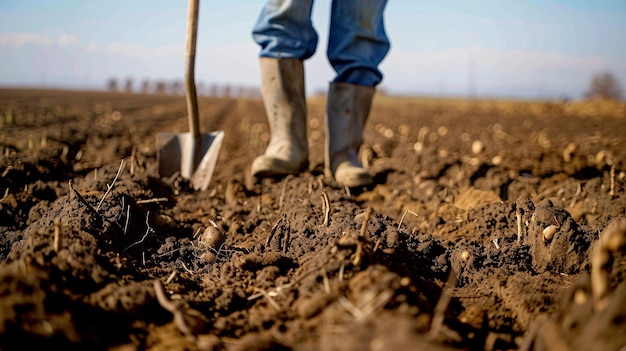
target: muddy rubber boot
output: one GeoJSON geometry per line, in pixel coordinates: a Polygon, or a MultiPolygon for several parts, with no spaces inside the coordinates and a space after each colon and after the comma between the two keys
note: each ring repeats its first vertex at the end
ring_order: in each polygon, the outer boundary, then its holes
{"type": "Polygon", "coordinates": [[[362,142],[363,129],[370,112],[371,103],[375,87],[363,86],[346,83],[331,83],[329,87],[327,104],[326,127],[325,174],[344,186],[352,188],[367,186],[373,184],[373,179],[369,172],[364,169],[358,158],[358,152],[362,142]]]}
{"type": "Polygon", "coordinates": [[[306,122],[306,106],[304,82],[304,72],[303,61],[294,59],[260,58],[261,80],[261,92],[267,116],[270,132],[270,141],[263,155],[256,157],[251,166],[251,175],[256,178],[275,177],[298,173],[308,168],[308,152],[306,122]]]}

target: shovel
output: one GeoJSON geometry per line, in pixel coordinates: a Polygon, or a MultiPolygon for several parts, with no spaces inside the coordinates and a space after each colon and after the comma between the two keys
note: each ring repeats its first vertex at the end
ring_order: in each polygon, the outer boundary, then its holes
{"type": "Polygon", "coordinates": [[[196,35],[197,31],[199,0],[189,0],[186,46],[186,65],[185,86],[189,129],[189,133],[157,133],[157,157],[159,168],[158,172],[161,177],[169,177],[179,172],[182,177],[189,180],[192,187],[196,190],[207,190],[216,165],[224,135],[223,130],[200,134],[199,129],[199,118],[197,98],[194,74],[195,70],[196,35]]]}

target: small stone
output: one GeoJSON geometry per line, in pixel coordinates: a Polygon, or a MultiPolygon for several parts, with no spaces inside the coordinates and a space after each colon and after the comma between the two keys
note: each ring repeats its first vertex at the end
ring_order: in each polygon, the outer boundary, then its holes
{"type": "Polygon", "coordinates": [[[473,153],[476,154],[477,154],[481,153],[484,149],[484,144],[479,140],[475,140],[472,144],[471,148],[473,153]]]}
{"type": "Polygon", "coordinates": [[[558,226],[556,225],[550,225],[545,228],[544,229],[542,233],[544,242],[546,241],[550,241],[551,240],[558,229],[558,226]]]}
{"type": "Polygon", "coordinates": [[[219,250],[226,240],[226,236],[217,227],[213,226],[209,226],[203,232],[199,239],[200,244],[206,247],[212,248],[215,250],[219,250]]]}

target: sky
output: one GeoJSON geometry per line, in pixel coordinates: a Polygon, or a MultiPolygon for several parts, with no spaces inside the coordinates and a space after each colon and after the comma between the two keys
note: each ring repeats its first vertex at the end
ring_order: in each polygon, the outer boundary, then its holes
{"type": "MultiPolygon", "coordinates": [[[[391,50],[380,67],[384,75],[381,87],[393,94],[519,98],[579,98],[584,95],[594,74],[611,71],[626,89],[626,0],[389,0],[385,10],[385,27],[391,42],[391,50]]],[[[109,0],[105,1],[69,0],[1,0],[0,5],[0,86],[14,86],[104,89],[109,78],[141,80],[183,80],[187,0],[109,0]]],[[[196,81],[208,84],[253,87],[259,87],[258,47],[252,39],[251,31],[264,1],[254,0],[201,0],[196,61],[196,81]]],[[[313,22],[320,38],[316,54],[305,63],[307,93],[324,91],[335,75],[325,56],[330,0],[315,0],[313,22]]]]}

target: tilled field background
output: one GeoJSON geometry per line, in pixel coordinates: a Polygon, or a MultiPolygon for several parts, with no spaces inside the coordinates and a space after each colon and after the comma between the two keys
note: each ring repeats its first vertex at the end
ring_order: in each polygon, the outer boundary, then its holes
{"type": "Polygon", "coordinates": [[[301,175],[257,182],[247,177],[249,164],[265,147],[269,138],[262,102],[254,99],[200,98],[201,131],[224,130],[226,136],[209,190],[197,193],[181,177],[160,178],[156,171],[156,135],[160,132],[187,132],[185,97],[95,92],[4,89],[0,93],[0,350],[45,348],[135,350],[411,350],[619,350],[626,345],[626,286],[624,282],[626,235],[626,104],[613,102],[544,102],[447,100],[377,96],[365,132],[362,160],[376,177],[376,187],[352,192],[323,177],[324,98],[309,99],[308,131],[311,167],[301,175]]]}

